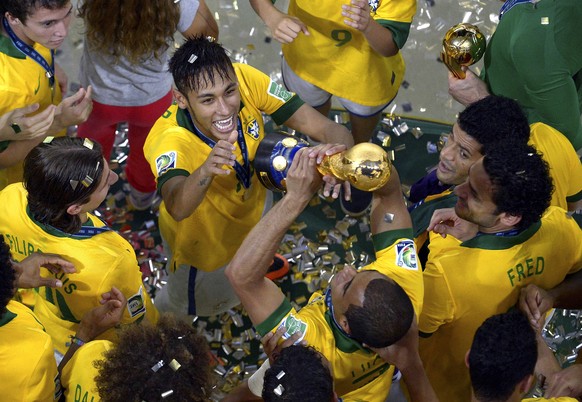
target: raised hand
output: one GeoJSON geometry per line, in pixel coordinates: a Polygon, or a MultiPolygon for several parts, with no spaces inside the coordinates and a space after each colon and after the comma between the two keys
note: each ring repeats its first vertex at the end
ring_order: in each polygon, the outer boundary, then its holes
{"type": "Polygon", "coordinates": [[[50,105],[41,112],[28,117],[28,115],[35,112],[39,109],[39,104],[35,103],[24,107],[15,109],[0,116],[0,141],[8,140],[10,141],[38,139],[45,137],[49,129],[53,123],[56,110],[56,106],[50,105]]]}
{"type": "Polygon", "coordinates": [[[65,273],[72,273],[76,272],[74,265],[70,262],[55,254],[43,253],[33,253],[19,263],[14,263],[13,266],[17,274],[17,286],[20,288],[33,288],[47,286],[54,288],[57,287],[62,287],[62,281],[54,277],[45,278],[40,275],[40,267],[46,267],[52,274],[65,273]]]}
{"type": "Polygon", "coordinates": [[[478,228],[476,224],[466,221],[458,217],[453,208],[443,208],[435,211],[432,217],[427,230],[440,234],[444,239],[449,234],[462,241],[468,240],[472,238],[477,234],[478,228]]]}
{"type": "Polygon", "coordinates": [[[367,0],[352,0],[350,5],[342,5],[342,15],[347,18],[343,20],[345,24],[360,31],[365,32],[368,28],[370,24],[371,17],[370,16],[370,7],[367,0]]]}

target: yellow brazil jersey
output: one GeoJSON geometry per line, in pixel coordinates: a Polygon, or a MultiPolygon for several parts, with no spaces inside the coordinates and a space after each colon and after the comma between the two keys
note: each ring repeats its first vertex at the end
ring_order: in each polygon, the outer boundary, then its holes
{"type": "Polygon", "coordinates": [[[439,237],[431,238],[431,253],[424,272],[425,295],[423,308],[419,321],[419,332],[432,335],[420,341],[420,350],[427,374],[440,400],[447,401],[459,401],[470,400],[470,378],[464,362],[465,353],[469,349],[475,332],[485,319],[495,314],[503,313],[516,304],[521,289],[531,283],[546,289],[551,288],[562,282],[567,275],[582,268],[582,232],[575,221],[560,207],[550,207],[540,221],[515,236],[481,235],[460,244],[447,247],[438,247],[439,237]],[[437,245],[438,251],[432,254],[432,245],[437,245]]]}
{"type": "MultiPolygon", "coordinates": [[[[286,62],[299,77],[336,96],[341,97],[365,106],[378,106],[390,102],[395,96],[404,77],[405,65],[400,52],[390,57],[385,57],[373,50],[362,32],[348,26],[343,22],[345,18],[342,14],[342,5],[351,3],[346,0],[340,2],[332,0],[314,2],[309,0],[291,0],[288,13],[298,18],[307,25],[310,35],[300,34],[292,43],[283,45],[283,51],[286,62]]],[[[369,0],[372,18],[381,25],[391,31],[398,47],[402,48],[407,38],[411,22],[416,10],[416,0],[369,0]]]]}
{"type": "Polygon", "coordinates": [[[578,399],[569,397],[558,397],[556,398],[528,398],[522,399],[522,402],[578,402],[578,399]]]}
{"type": "Polygon", "coordinates": [[[531,131],[529,143],[542,153],[542,157],[550,166],[550,174],[554,182],[555,190],[552,196],[551,205],[559,206],[567,210],[567,202],[575,202],[582,199],[582,164],[569,140],[563,134],[551,127],[543,123],[535,123],[530,125],[531,131]]]}
{"type": "Polygon", "coordinates": [[[15,301],[10,301],[7,306],[7,312],[0,316],[0,367],[0,381],[3,385],[1,400],[20,402],[37,401],[44,402],[57,400],[61,393],[60,382],[57,375],[57,365],[53,353],[53,346],[50,336],[45,332],[43,327],[30,309],[15,301]]]}
{"type": "MultiPolygon", "coordinates": [[[[115,286],[123,293],[128,301],[121,323],[135,322],[145,317],[152,322],[157,322],[158,313],[142,284],[142,279],[134,251],[129,243],[113,230],[108,230],[90,237],[70,235],[41,224],[30,217],[28,212],[26,191],[20,182],[9,186],[0,192],[0,216],[11,217],[0,221],[0,231],[11,250],[14,259],[20,261],[35,251],[59,254],[74,264],[77,272],[70,274],[53,274],[64,283],[62,288],[54,289],[44,287],[39,289],[39,294],[35,312],[53,338],[56,349],[64,354],[69,333],[75,330],[85,312],[100,305],[101,295],[115,286]]],[[[89,213],[90,223],[95,227],[105,227],[104,223],[89,213]]],[[[110,330],[101,336],[108,339],[114,336],[114,331],[110,330]]],[[[51,275],[46,270],[45,275],[51,275]]]]}
{"type": "Polygon", "coordinates": [[[95,340],[87,343],[79,348],[62,370],[61,381],[65,398],[65,402],[78,402],[82,401],[91,402],[96,402],[100,401],[99,395],[96,386],[95,381],[98,371],[93,365],[95,361],[104,360],[103,354],[114,346],[112,343],[106,340],[95,340]]]}
{"type": "MultiPolygon", "coordinates": [[[[363,347],[356,341],[346,336],[334,323],[323,294],[317,292],[312,295],[308,304],[298,312],[294,310],[287,299],[281,305],[267,320],[256,326],[258,332],[263,335],[270,331],[274,332],[281,326],[285,326],[287,330],[283,336],[288,337],[299,329],[304,335],[303,339],[326,357],[332,366],[335,390],[338,395],[346,400],[368,402],[385,400],[389,390],[394,369],[376,354],[363,347]]],[[[373,238],[375,247],[384,247],[375,254],[378,260],[362,269],[374,269],[388,276],[400,284],[410,297],[416,312],[421,309],[423,293],[422,273],[416,261],[416,254],[413,242],[410,238],[412,234],[411,230],[397,230],[376,235],[373,238]]]]}
{"type": "MultiPolygon", "coordinates": [[[[247,234],[259,220],[263,213],[266,191],[256,177],[251,163],[251,184],[247,190],[243,187],[234,173],[215,177],[202,202],[189,217],[179,222],[175,221],[166,210],[164,202],[160,207],[159,225],[162,235],[169,244],[174,263],[191,265],[204,271],[212,271],[226,264],[234,254],[247,234]]],[[[159,191],[168,179],[180,175],[187,176],[202,166],[212,149],[195,134],[191,119],[187,112],[173,104],[156,123],[150,132],[144,146],[144,153],[157,179],[159,191]]],[[[241,107],[238,114],[250,162],[254,160],[258,144],[265,135],[261,112],[270,114],[277,125],[285,122],[303,103],[297,96],[285,90],[264,74],[248,65],[233,64],[238,79],[241,97],[241,107]]],[[[240,146],[236,144],[236,161],[243,163],[240,146]]]]}
{"type": "MultiPolygon", "coordinates": [[[[59,104],[61,100],[61,94],[57,80],[51,90],[50,84],[43,67],[14,47],[8,37],[0,35],[0,66],[2,73],[0,77],[0,116],[14,109],[30,105],[38,102],[40,106],[37,113],[42,111],[51,104],[59,104]]],[[[5,169],[0,169],[0,189],[11,183],[22,181],[22,162],[5,169]]],[[[33,48],[50,64],[52,60],[50,50],[36,43],[33,48]]],[[[0,145],[0,152],[8,146],[9,141],[2,141],[0,145]]]]}
{"type": "MultiPolygon", "coordinates": [[[[573,147],[566,137],[553,128],[543,123],[535,123],[530,126],[531,131],[529,144],[534,146],[542,155],[543,159],[549,164],[551,176],[555,187],[550,204],[568,210],[568,202],[575,202],[582,199],[582,164],[573,147]]],[[[433,214],[436,209],[454,207],[457,197],[450,189],[439,194],[431,195],[415,205],[411,213],[413,224],[416,245],[419,249],[427,240],[426,230],[433,214]]]]}

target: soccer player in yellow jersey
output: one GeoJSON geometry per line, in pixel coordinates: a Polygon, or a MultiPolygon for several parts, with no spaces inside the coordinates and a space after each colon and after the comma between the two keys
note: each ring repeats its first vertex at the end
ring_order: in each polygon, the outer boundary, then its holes
{"type": "MultiPolygon", "coordinates": [[[[155,322],[158,314],[143,286],[142,278],[133,247],[91,212],[103,202],[111,186],[117,179],[117,175],[111,170],[101,154],[100,145],[87,139],[65,137],[49,138],[33,149],[25,159],[24,170],[24,183],[12,184],[0,192],[0,231],[5,237],[15,260],[20,261],[34,252],[49,252],[61,255],[75,265],[77,273],[52,274],[64,285],[57,290],[42,286],[36,295],[34,310],[53,339],[54,346],[61,354],[66,351],[69,335],[74,334],[83,315],[100,304],[101,295],[115,286],[121,291],[127,300],[122,324],[128,324],[146,319],[155,322]]],[[[109,331],[102,335],[107,339],[114,339],[115,331],[109,331]]]]}
{"type": "Polygon", "coordinates": [[[436,169],[421,179],[411,187],[409,200],[414,203],[411,209],[416,244],[419,251],[427,239],[427,228],[434,211],[441,208],[453,207],[457,198],[452,189],[466,180],[470,167],[484,155],[508,140],[531,144],[541,153],[544,160],[549,164],[555,190],[552,194],[551,204],[571,211],[582,208],[582,165],[572,145],[561,133],[542,123],[528,125],[526,117],[518,103],[511,99],[494,95],[490,95],[471,104],[460,113],[445,146],[439,154],[440,161],[436,169]]]}
{"type": "MultiPolygon", "coordinates": [[[[309,149],[303,149],[296,154],[286,179],[288,192],[250,232],[227,268],[226,273],[260,335],[285,327],[284,339],[300,331],[304,340],[319,351],[331,364],[336,394],[348,400],[384,401],[389,391],[394,367],[369,348],[393,346],[404,338],[410,329],[422,305],[423,291],[421,270],[416,261],[415,249],[411,238],[411,223],[402,198],[398,175],[394,168],[388,185],[374,193],[371,224],[377,260],[359,271],[347,267],[335,275],[326,294],[317,292],[313,294],[308,305],[296,312],[279,288],[264,276],[270,262],[270,256],[277,249],[284,234],[311,199],[322,181],[316,169],[316,158],[309,149]],[[393,214],[393,219],[384,219],[387,213],[393,214]]],[[[401,352],[407,355],[408,364],[400,367],[414,401],[431,401],[435,399],[413,344],[401,352]]]]}
{"type": "Polygon", "coordinates": [[[162,236],[169,247],[171,273],[167,284],[156,296],[156,305],[163,311],[171,311],[183,315],[214,315],[227,310],[239,302],[224,275],[224,269],[247,234],[258,221],[270,204],[270,195],[256,177],[252,164],[260,141],[266,136],[262,113],[270,114],[276,124],[284,124],[322,142],[352,145],[351,135],[346,128],[324,117],[264,74],[250,66],[231,62],[222,46],[199,36],[186,41],[174,55],[169,64],[176,87],[174,94],[177,101],[156,123],[150,132],[144,146],[144,153],[156,178],[158,190],[163,199],[160,209],[159,223],[162,236]]]}
{"type": "Polygon", "coordinates": [[[531,388],[534,382],[534,368],[537,368],[536,374],[541,374],[547,377],[550,372],[560,370],[557,361],[541,336],[537,336],[527,319],[519,310],[513,309],[508,312],[492,316],[486,319],[477,330],[470,348],[466,355],[466,363],[469,369],[473,392],[470,401],[475,402],[487,402],[491,401],[504,402],[543,402],[576,402],[577,399],[560,395],[554,398],[522,398],[531,388]]]}
{"type": "MultiPolygon", "coordinates": [[[[43,286],[62,288],[63,282],[52,277],[44,277],[40,275],[41,266],[46,266],[54,273],[75,273],[74,265],[56,255],[35,253],[18,263],[12,263],[9,248],[1,235],[0,237],[0,352],[3,364],[0,368],[0,380],[4,385],[2,399],[12,401],[36,401],[45,402],[58,400],[61,393],[61,389],[51,337],[46,332],[41,322],[29,308],[14,300],[17,287],[28,288],[43,286]]],[[[81,339],[91,340],[104,331],[119,323],[124,308],[123,297],[117,289],[112,288],[107,294],[101,296],[101,304],[84,315],[79,326],[79,331],[74,338],[77,343],[70,348],[69,352],[73,353],[81,339]]]]}
{"type": "MultiPolygon", "coordinates": [[[[416,8],[416,0],[329,0],[325,1],[293,0],[289,2],[288,14],[284,14],[274,6],[275,0],[250,0],[251,5],[270,29],[274,38],[283,43],[282,74],[286,87],[297,94],[306,102],[327,117],[331,107],[331,96],[335,97],[348,112],[355,144],[369,141],[381,116],[381,112],[396,96],[404,77],[405,65],[400,50],[405,44],[416,8]]],[[[340,204],[344,212],[355,217],[365,214],[371,202],[371,195],[352,187],[350,201],[341,196],[340,204]]]]}
{"type": "Polygon", "coordinates": [[[423,274],[425,291],[424,304],[419,323],[421,333],[420,350],[427,374],[439,398],[444,401],[463,401],[470,399],[470,381],[464,365],[464,353],[470,346],[472,335],[486,317],[506,311],[518,301],[521,288],[533,283],[544,289],[551,289],[566,279],[580,276],[582,265],[582,231],[576,222],[561,207],[549,207],[552,185],[547,165],[533,147],[521,144],[508,144],[498,146],[469,168],[469,174],[466,182],[455,187],[455,194],[459,197],[453,209],[437,210],[428,228],[447,237],[434,236],[431,240],[429,257],[423,274]]]}
{"type": "Polygon", "coordinates": [[[404,62],[399,51],[403,46],[408,36],[411,22],[416,10],[416,2],[412,0],[365,0],[312,2],[307,0],[291,0],[287,15],[279,11],[270,0],[250,0],[251,4],[257,13],[269,27],[275,39],[283,43],[282,71],[286,86],[326,116],[331,108],[331,95],[336,96],[349,113],[355,143],[368,141],[380,117],[380,112],[394,99],[404,76],[404,62]]]}
{"type": "MultiPolygon", "coordinates": [[[[61,84],[66,87],[66,77],[60,68],[54,63],[54,52],[63,42],[67,34],[73,10],[71,0],[5,0],[0,5],[2,24],[0,39],[0,67],[3,73],[0,79],[0,114],[31,105],[38,104],[38,111],[41,115],[49,109],[46,119],[52,119],[52,124],[46,133],[52,135],[63,134],[68,126],[81,123],[87,119],[92,107],[91,88],[80,89],[73,95],[63,100],[61,84]]],[[[26,140],[16,141],[9,140],[0,142],[0,189],[11,183],[22,181],[22,162],[29,151],[43,139],[45,135],[26,140]]],[[[19,113],[10,124],[16,135],[29,124],[19,113]]]]}

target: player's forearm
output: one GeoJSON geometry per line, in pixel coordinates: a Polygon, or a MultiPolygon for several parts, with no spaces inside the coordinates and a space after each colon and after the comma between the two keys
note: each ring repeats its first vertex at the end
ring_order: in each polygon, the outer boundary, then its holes
{"type": "Polygon", "coordinates": [[[394,41],[392,33],[389,29],[382,26],[379,23],[372,19],[367,28],[363,32],[369,44],[376,52],[385,57],[394,56],[399,52],[399,48],[394,41]]]}
{"type": "Polygon", "coordinates": [[[273,4],[270,0],[249,0],[250,4],[256,13],[263,21],[266,25],[270,26],[274,19],[278,17],[282,14],[273,4]]]}
{"type": "Polygon", "coordinates": [[[213,176],[204,175],[200,167],[186,178],[181,180],[178,184],[171,183],[172,178],[162,188],[162,196],[168,211],[174,220],[180,221],[192,215],[205,198],[207,192],[211,185],[213,180],[213,176]],[[169,185],[169,188],[163,188],[169,185]]]}
{"type": "Polygon", "coordinates": [[[4,151],[0,152],[0,169],[7,168],[17,164],[18,163],[23,161],[28,153],[37,145],[41,142],[43,138],[36,139],[17,141],[11,141],[8,146],[4,151]]]}
{"type": "Polygon", "coordinates": [[[307,203],[293,198],[288,194],[280,201],[262,218],[245,239],[226,270],[226,274],[235,289],[252,289],[255,283],[262,281],[280,244],[282,238],[291,224],[302,211],[307,203]]]}
{"type": "Polygon", "coordinates": [[[303,133],[320,142],[325,143],[344,144],[348,148],[352,147],[354,143],[353,137],[346,127],[330,120],[308,105],[304,103],[285,123],[285,125],[303,133]]]}
{"type": "Polygon", "coordinates": [[[411,402],[437,402],[439,401],[432,387],[421,362],[420,357],[418,357],[407,367],[400,369],[403,375],[403,378],[406,383],[411,402]]]}
{"type": "Polygon", "coordinates": [[[542,336],[538,333],[536,337],[538,349],[538,359],[536,363],[535,370],[536,375],[542,375],[546,378],[548,378],[555,373],[557,373],[561,369],[559,364],[552,351],[548,346],[542,336]]]}

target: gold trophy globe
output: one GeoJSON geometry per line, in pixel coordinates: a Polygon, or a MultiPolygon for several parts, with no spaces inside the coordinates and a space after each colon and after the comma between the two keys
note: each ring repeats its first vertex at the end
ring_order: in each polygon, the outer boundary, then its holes
{"type": "Polygon", "coordinates": [[[442,60],[449,69],[457,78],[464,79],[466,75],[461,66],[469,66],[480,60],[484,53],[486,48],[486,41],[485,37],[476,26],[468,23],[461,23],[452,27],[447,31],[443,40],[443,46],[441,54],[442,60]]]}
{"type": "Polygon", "coordinates": [[[363,191],[373,191],[380,188],[386,184],[390,177],[391,167],[391,163],[386,152],[378,145],[371,143],[360,143],[349,149],[340,153],[325,157],[322,162],[318,167],[319,172],[323,175],[331,175],[343,181],[347,181],[356,188],[363,191]]]}
{"type": "MultiPolygon", "coordinates": [[[[364,191],[373,191],[383,186],[390,179],[391,163],[385,150],[378,145],[370,143],[362,143],[340,153],[324,157],[323,161],[318,167],[318,171],[323,175],[331,175],[343,181],[348,181],[355,187],[364,191]]],[[[253,164],[260,182],[267,188],[273,191],[286,191],[286,175],[296,153],[299,149],[310,145],[306,142],[296,137],[278,133],[270,133],[260,142],[253,164]]]]}

